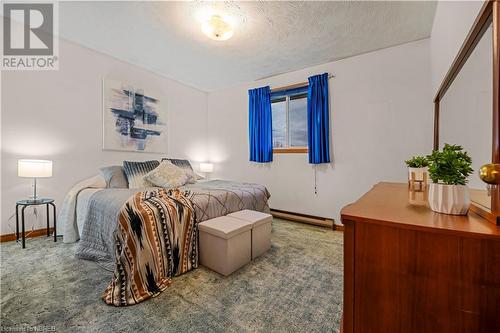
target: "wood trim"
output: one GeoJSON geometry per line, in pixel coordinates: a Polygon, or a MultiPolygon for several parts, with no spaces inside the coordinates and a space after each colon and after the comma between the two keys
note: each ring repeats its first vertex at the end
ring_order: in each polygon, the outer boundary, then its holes
{"type": "Polygon", "coordinates": [[[273,149],[273,153],[308,153],[308,148],[306,147],[291,147],[289,148],[275,148],[273,149]]]}
{"type": "MultiPolygon", "coordinates": [[[[492,163],[500,163],[500,4],[498,0],[493,3],[492,13],[493,19],[493,91],[492,138],[492,163]]],[[[484,211],[483,213],[489,213],[491,222],[500,225],[500,185],[496,185],[491,188],[491,212],[484,211]],[[493,219],[492,220],[491,215],[497,218],[493,219]]]]}
{"type": "MultiPolygon", "coordinates": [[[[305,87],[309,85],[309,83],[307,80],[306,82],[302,82],[285,86],[284,86],[273,88],[269,91],[273,92],[290,89],[305,87]]],[[[329,74],[328,77],[328,79],[335,78],[335,75],[329,74]]]]}
{"type": "Polygon", "coordinates": [[[276,92],[278,91],[292,89],[304,87],[308,86],[308,82],[300,82],[302,83],[298,83],[285,86],[273,88],[272,87],[271,92],[276,92]]]}
{"type": "Polygon", "coordinates": [[[439,101],[435,101],[434,104],[434,135],[433,146],[433,150],[438,150],[439,148],[439,117],[440,103],[439,101]]]}
{"type": "Polygon", "coordinates": [[[333,218],[328,218],[309,215],[304,214],[285,211],[281,210],[271,209],[271,214],[275,217],[289,220],[304,223],[323,227],[330,228],[337,231],[343,231],[345,226],[335,224],[333,218]]]}
{"type": "MultiPolygon", "coordinates": [[[[500,163],[500,112],[499,110],[500,100],[500,6],[499,0],[486,0],[483,5],[470,30],[452,64],[438,90],[434,99],[434,128],[433,149],[439,149],[440,102],[481,39],[492,22],[493,27],[493,82],[492,137],[492,163],[500,163]]],[[[491,194],[491,212],[476,204],[471,210],[475,213],[496,224],[498,215],[500,217],[500,185],[492,187],[491,194]]]]}
{"type": "Polygon", "coordinates": [[[344,232],[345,228],[346,227],[342,224],[335,224],[334,222],[333,229],[333,230],[337,231],[341,231],[344,232]]]}
{"type": "Polygon", "coordinates": [[[492,119],[493,123],[492,134],[492,163],[500,163],[500,120],[499,107],[500,103],[499,99],[500,93],[500,25],[500,5],[499,1],[495,1],[492,6],[493,28],[493,112],[492,119]]]}
{"type": "MultiPolygon", "coordinates": [[[[47,231],[46,227],[41,229],[36,229],[32,231],[28,231],[24,234],[26,238],[30,238],[42,236],[46,235],[47,231]]],[[[0,235],[0,243],[12,241],[16,241],[16,234],[14,233],[9,233],[11,234],[6,234],[0,235]]],[[[49,233],[52,234],[54,229],[52,226],[50,229],[49,227],[49,233]]],[[[20,236],[21,238],[21,234],[20,232],[20,236]]]]}
{"type": "Polygon", "coordinates": [[[483,5],[475,21],[459,51],[439,88],[433,102],[440,101],[464,65],[489,26],[492,19],[492,12],[494,0],[487,0],[483,5]]]}
{"type": "Polygon", "coordinates": [[[500,226],[500,218],[487,209],[479,205],[472,201],[469,209],[470,211],[471,212],[481,217],[486,220],[499,226],[500,226]]]}
{"type": "Polygon", "coordinates": [[[488,214],[493,217],[489,218],[488,220],[498,226],[500,226],[500,185],[496,185],[491,187],[490,192],[491,203],[490,205],[491,209],[489,210],[486,209],[479,205],[478,204],[478,209],[480,209],[484,211],[483,213],[488,214]]]}

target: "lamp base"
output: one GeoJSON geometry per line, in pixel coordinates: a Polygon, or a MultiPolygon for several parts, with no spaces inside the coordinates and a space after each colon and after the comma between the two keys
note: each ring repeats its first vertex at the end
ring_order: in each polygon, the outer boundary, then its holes
{"type": "Polygon", "coordinates": [[[29,197],[29,201],[35,203],[39,201],[39,198],[37,194],[37,183],[36,178],[33,178],[33,195],[29,197]]]}

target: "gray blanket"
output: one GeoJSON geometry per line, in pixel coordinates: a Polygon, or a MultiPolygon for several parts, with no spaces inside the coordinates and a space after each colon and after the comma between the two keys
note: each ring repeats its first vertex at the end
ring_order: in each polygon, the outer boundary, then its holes
{"type": "MultiPolygon", "coordinates": [[[[78,258],[100,261],[110,261],[114,260],[115,246],[113,234],[117,226],[119,211],[128,198],[145,189],[104,189],[93,194],[89,201],[88,212],[80,239],[76,254],[78,258]]],[[[268,199],[271,195],[263,185],[217,180],[202,182],[181,187],[181,190],[189,190],[193,193],[191,198],[195,209],[195,218],[197,223],[213,218],[226,215],[233,212],[245,209],[250,209],[263,212],[269,212],[268,199]]]]}

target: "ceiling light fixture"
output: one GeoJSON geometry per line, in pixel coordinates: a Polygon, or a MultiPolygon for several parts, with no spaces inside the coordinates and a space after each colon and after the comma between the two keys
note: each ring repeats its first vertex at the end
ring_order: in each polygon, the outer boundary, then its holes
{"type": "Polygon", "coordinates": [[[211,39],[219,41],[223,41],[227,40],[233,36],[233,26],[229,17],[223,17],[219,15],[212,15],[206,20],[202,24],[201,29],[203,33],[211,39]]]}

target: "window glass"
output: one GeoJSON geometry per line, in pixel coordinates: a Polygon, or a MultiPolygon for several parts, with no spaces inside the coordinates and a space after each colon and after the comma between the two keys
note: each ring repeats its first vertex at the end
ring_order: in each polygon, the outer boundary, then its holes
{"type": "Polygon", "coordinates": [[[300,92],[298,93],[276,97],[272,99],[272,122],[273,148],[287,148],[308,147],[307,127],[307,93],[300,92]]]}
{"type": "Polygon", "coordinates": [[[307,126],[307,95],[300,95],[298,96],[291,96],[289,103],[289,147],[308,147],[307,126]]]}
{"type": "Polygon", "coordinates": [[[286,111],[286,100],[287,99],[283,98],[272,102],[272,126],[273,144],[273,148],[278,148],[287,147],[286,111]]]}

